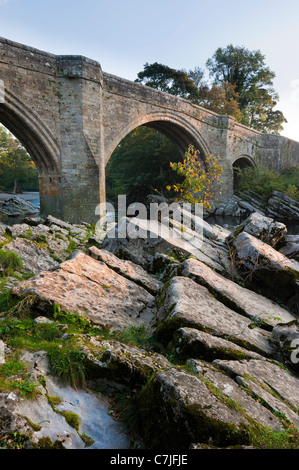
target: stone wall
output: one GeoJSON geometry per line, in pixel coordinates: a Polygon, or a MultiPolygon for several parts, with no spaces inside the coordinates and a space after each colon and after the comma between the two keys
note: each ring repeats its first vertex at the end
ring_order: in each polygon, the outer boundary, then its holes
{"type": "Polygon", "coordinates": [[[283,170],[287,168],[299,165],[299,142],[287,138],[282,136],[262,134],[258,137],[259,149],[259,154],[257,160],[260,164],[279,173],[283,170]]]}

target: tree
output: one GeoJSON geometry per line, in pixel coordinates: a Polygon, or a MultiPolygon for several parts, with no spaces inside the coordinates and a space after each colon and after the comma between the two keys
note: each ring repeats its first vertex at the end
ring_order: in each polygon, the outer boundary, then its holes
{"type": "Polygon", "coordinates": [[[164,92],[187,99],[214,112],[221,114],[228,114],[234,117],[239,122],[242,117],[237,99],[238,94],[235,90],[235,86],[226,82],[220,85],[213,84],[210,88],[204,77],[204,70],[198,67],[193,70],[176,70],[164,65],[158,63],[150,64],[146,63],[144,67],[144,71],[138,73],[138,79],[135,81],[146,85],[164,92]]]}
{"type": "Polygon", "coordinates": [[[27,152],[15,138],[2,127],[0,127],[0,190],[17,192],[21,192],[22,189],[29,190],[38,190],[38,175],[35,166],[27,152]]]}
{"type": "Polygon", "coordinates": [[[265,63],[265,56],[259,51],[250,51],[244,47],[229,45],[225,48],[218,48],[212,58],[208,59],[206,65],[213,83],[209,83],[204,79],[205,71],[201,68],[196,66],[194,70],[177,70],[158,63],[150,64],[146,63],[143,71],[139,73],[136,81],[157,89],[189,100],[219,114],[228,114],[232,116],[239,122],[262,132],[276,134],[280,133],[286,120],[282,112],[276,109],[279,97],[272,86],[275,74],[265,63]]]}
{"type": "Polygon", "coordinates": [[[144,70],[138,73],[138,77],[135,81],[167,93],[187,99],[193,102],[198,102],[199,94],[198,88],[194,82],[185,71],[174,69],[162,64],[156,62],[152,64],[145,63],[144,70]]]}
{"type": "Polygon", "coordinates": [[[235,118],[237,122],[241,122],[243,116],[241,111],[239,107],[238,98],[238,94],[235,90],[236,87],[230,83],[224,82],[222,86],[218,86],[214,83],[211,88],[207,90],[204,99],[201,104],[205,108],[222,115],[229,115],[235,118]]]}
{"type": "Polygon", "coordinates": [[[193,204],[200,203],[203,205],[203,210],[211,208],[210,203],[217,189],[218,194],[222,192],[220,187],[223,182],[221,176],[223,169],[219,163],[217,158],[212,155],[207,155],[204,163],[202,159],[201,159],[199,150],[195,150],[193,146],[189,146],[188,150],[185,154],[185,158],[183,162],[173,162],[169,165],[180,177],[184,177],[182,183],[177,183],[171,186],[169,184],[166,189],[170,190],[173,189],[178,195],[177,199],[193,204]]]}
{"type": "Polygon", "coordinates": [[[228,83],[234,86],[242,117],[242,123],[258,130],[269,133],[279,133],[283,128],[283,123],[287,122],[281,111],[274,110],[278,100],[278,95],[273,88],[273,81],[275,74],[265,63],[265,58],[259,50],[255,51],[251,51],[243,47],[229,45],[225,48],[218,48],[212,58],[208,59],[206,65],[216,85],[221,85],[228,83]]]}

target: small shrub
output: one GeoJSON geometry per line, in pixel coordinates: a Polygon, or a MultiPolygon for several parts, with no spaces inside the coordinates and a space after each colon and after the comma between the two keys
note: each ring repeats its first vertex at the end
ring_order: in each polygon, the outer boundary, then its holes
{"type": "Polygon", "coordinates": [[[27,448],[30,441],[29,442],[29,437],[24,434],[20,433],[16,431],[10,431],[12,432],[5,433],[1,433],[0,436],[0,449],[23,449],[27,448]]]}
{"type": "Polygon", "coordinates": [[[299,434],[298,430],[291,426],[287,427],[285,430],[277,431],[259,426],[255,426],[257,427],[252,428],[249,434],[251,445],[259,449],[298,449],[299,445],[299,434]]]}
{"type": "Polygon", "coordinates": [[[50,366],[52,372],[56,375],[70,384],[73,388],[77,388],[79,386],[85,387],[86,379],[86,367],[84,362],[85,358],[84,354],[79,351],[56,347],[49,352],[50,366]]]}
{"type": "Polygon", "coordinates": [[[26,398],[35,399],[39,393],[38,386],[39,385],[35,383],[28,380],[21,380],[17,382],[14,382],[14,386],[19,392],[22,397],[26,398]]]}
{"type": "Polygon", "coordinates": [[[238,172],[240,178],[239,189],[240,193],[251,190],[255,192],[260,196],[262,201],[267,202],[274,191],[284,192],[294,199],[299,200],[299,173],[297,168],[292,169],[290,168],[279,174],[278,174],[272,170],[260,167],[254,168],[247,168],[239,169],[238,172]]]}
{"type": "Polygon", "coordinates": [[[23,264],[23,262],[20,256],[13,252],[1,249],[0,252],[0,265],[4,271],[5,272],[11,272],[22,268],[23,264]]]}
{"type": "Polygon", "coordinates": [[[10,291],[9,292],[8,290],[1,293],[0,294],[0,313],[5,313],[7,312],[14,307],[19,303],[20,299],[13,297],[10,291]]]}
{"type": "Polygon", "coordinates": [[[170,166],[178,175],[184,179],[181,183],[177,183],[172,186],[169,185],[165,188],[169,191],[173,190],[177,195],[177,199],[192,204],[201,203],[204,210],[211,208],[211,203],[216,190],[219,195],[223,190],[222,186],[224,182],[221,178],[223,172],[223,168],[218,159],[212,155],[206,155],[204,161],[202,159],[199,150],[195,150],[191,144],[185,154],[184,162],[171,162],[170,166]]]}

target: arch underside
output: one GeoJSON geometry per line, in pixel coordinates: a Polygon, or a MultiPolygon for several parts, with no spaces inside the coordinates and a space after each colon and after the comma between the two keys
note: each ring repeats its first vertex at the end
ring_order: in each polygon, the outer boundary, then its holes
{"type": "Polygon", "coordinates": [[[241,155],[235,160],[233,164],[233,168],[239,168],[241,169],[251,167],[253,168],[257,166],[256,165],[254,161],[250,156],[246,155],[241,155]]]}
{"type": "Polygon", "coordinates": [[[246,168],[253,168],[257,167],[253,159],[247,155],[242,155],[235,160],[233,164],[233,188],[235,192],[238,192],[240,185],[241,181],[241,177],[238,170],[242,170],[246,168]]]}
{"type": "Polygon", "coordinates": [[[149,127],[158,131],[165,135],[168,138],[175,144],[182,155],[187,151],[189,145],[193,145],[195,149],[200,151],[201,158],[204,160],[206,155],[210,153],[209,149],[202,136],[188,121],[177,116],[178,115],[155,113],[151,113],[133,121],[128,125],[124,126],[113,143],[106,155],[106,164],[107,164],[113,152],[118,144],[133,130],[141,126],[149,127]]]}
{"type": "MultiPolygon", "coordinates": [[[[199,144],[193,136],[187,132],[181,127],[170,122],[166,121],[154,121],[145,124],[142,126],[151,128],[157,130],[163,134],[176,145],[181,154],[184,155],[189,146],[189,145],[193,145],[195,148],[199,147],[199,144]]],[[[197,149],[203,154],[202,148],[201,147],[197,149]]]]}
{"type": "Polygon", "coordinates": [[[0,122],[18,139],[29,154],[34,162],[38,170],[39,176],[53,175],[58,176],[60,172],[59,151],[57,143],[45,125],[35,116],[33,112],[9,92],[5,91],[5,102],[0,104],[0,122]]]}

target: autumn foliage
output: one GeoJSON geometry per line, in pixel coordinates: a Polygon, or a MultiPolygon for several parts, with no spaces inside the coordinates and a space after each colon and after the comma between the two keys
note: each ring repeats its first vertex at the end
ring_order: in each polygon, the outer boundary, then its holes
{"type": "Polygon", "coordinates": [[[212,200],[216,190],[221,193],[223,189],[221,176],[223,172],[223,168],[216,157],[212,155],[206,155],[204,161],[201,157],[199,150],[195,150],[193,146],[190,145],[185,155],[183,162],[175,162],[170,163],[171,168],[179,175],[183,177],[183,181],[172,186],[166,186],[168,191],[173,190],[177,195],[177,199],[191,204],[200,203],[203,205],[203,210],[211,208],[210,200],[212,200]]]}

